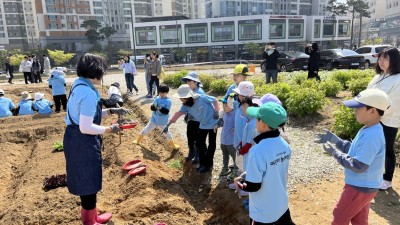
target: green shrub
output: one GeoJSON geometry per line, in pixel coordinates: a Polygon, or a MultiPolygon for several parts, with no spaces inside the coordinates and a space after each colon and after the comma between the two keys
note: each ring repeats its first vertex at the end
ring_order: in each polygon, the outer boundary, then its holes
{"type": "Polygon", "coordinates": [[[291,115],[298,116],[309,115],[315,113],[323,107],[326,101],[325,97],[323,92],[317,89],[311,88],[298,88],[290,91],[289,97],[286,102],[287,110],[291,115]]]}
{"type": "Polygon", "coordinates": [[[309,88],[318,89],[319,87],[320,82],[315,79],[307,79],[301,83],[300,86],[302,88],[309,88]]]}
{"type": "Polygon", "coordinates": [[[282,102],[283,106],[286,106],[286,102],[289,97],[289,94],[291,90],[291,86],[289,84],[285,83],[277,83],[275,84],[266,84],[259,86],[255,86],[255,91],[258,96],[262,96],[269,93],[272,94],[276,95],[280,100],[282,102]]]}
{"type": "Polygon", "coordinates": [[[203,89],[207,89],[206,90],[210,89],[211,82],[214,80],[215,80],[217,79],[212,76],[213,75],[204,74],[199,74],[199,78],[201,82],[203,85],[203,89]]]}
{"type": "MultiPolygon", "coordinates": [[[[258,86],[264,85],[266,81],[265,80],[265,74],[263,77],[259,76],[253,76],[245,80],[252,82],[256,88],[258,86]]],[[[233,83],[233,80],[230,82],[233,83]]]]}
{"type": "Polygon", "coordinates": [[[218,80],[213,80],[210,85],[210,89],[212,89],[212,91],[218,94],[222,94],[226,93],[227,90],[229,86],[230,85],[226,79],[216,79],[218,80]]]}
{"type": "Polygon", "coordinates": [[[175,88],[177,88],[182,84],[181,79],[182,78],[188,74],[188,71],[186,70],[183,70],[176,72],[170,75],[166,75],[164,79],[163,78],[163,83],[165,83],[167,85],[171,86],[175,88]]]}
{"type": "Polygon", "coordinates": [[[357,79],[353,79],[349,81],[347,86],[349,87],[348,89],[352,92],[353,96],[355,96],[359,94],[359,93],[367,88],[369,81],[370,83],[371,78],[367,77],[365,78],[357,79]]]}
{"type": "Polygon", "coordinates": [[[285,79],[286,81],[287,82],[291,84],[301,85],[304,81],[306,81],[308,77],[307,72],[301,71],[294,71],[296,72],[286,73],[285,79]]]}
{"type": "Polygon", "coordinates": [[[363,125],[358,123],[355,118],[354,109],[349,108],[343,105],[342,105],[338,111],[334,112],[334,119],[335,119],[333,127],[333,131],[338,135],[343,138],[349,139],[350,138],[354,138],[356,135],[358,131],[363,125]]]}
{"type": "Polygon", "coordinates": [[[322,81],[319,86],[319,89],[323,91],[325,95],[326,96],[330,97],[334,97],[336,96],[338,92],[342,90],[342,86],[338,81],[330,79],[327,80],[323,81],[322,81]]]}
{"type": "Polygon", "coordinates": [[[346,89],[348,88],[347,83],[353,77],[351,73],[350,74],[348,70],[338,70],[334,71],[331,77],[332,77],[332,79],[337,81],[341,83],[342,87],[346,89]]]}

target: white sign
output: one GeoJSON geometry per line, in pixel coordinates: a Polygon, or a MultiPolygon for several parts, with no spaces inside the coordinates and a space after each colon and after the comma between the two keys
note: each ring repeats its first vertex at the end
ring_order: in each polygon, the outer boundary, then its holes
{"type": "Polygon", "coordinates": [[[379,32],[379,28],[369,28],[369,32],[379,32]]]}

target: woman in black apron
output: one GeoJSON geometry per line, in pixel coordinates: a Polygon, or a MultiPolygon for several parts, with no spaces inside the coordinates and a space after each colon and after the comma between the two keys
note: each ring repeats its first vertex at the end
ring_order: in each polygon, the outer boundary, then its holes
{"type": "Polygon", "coordinates": [[[75,80],[71,88],[67,108],[67,115],[65,120],[67,125],[64,136],[64,152],[66,160],[67,182],[69,192],[81,197],[81,219],[84,225],[95,225],[105,223],[110,220],[112,215],[109,212],[98,216],[96,206],[96,196],[102,187],[102,159],[101,155],[102,141],[101,134],[108,133],[116,133],[122,130],[115,124],[109,127],[100,126],[102,117],[112,114],[124,114],[129,113],[127,109],[121,108],[102,109],[99,92],[94,87],[95,84],[100,84],[107,67],[105,61],[102,57],[91,54],[85,54],[79,60],[77,66],[77,73],[79,78],[75,80]]]}

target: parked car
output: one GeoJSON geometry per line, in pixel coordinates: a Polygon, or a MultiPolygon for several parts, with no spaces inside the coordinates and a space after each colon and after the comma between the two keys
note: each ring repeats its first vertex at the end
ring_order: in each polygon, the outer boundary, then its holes
{"type": "Polygon", "coordinates": [[[235,60],[228,60],[224,63],[227,64],[247,64],[245,65],[249,64],[248,61],[239,59],[235,60]]]}
{"type": "MultiPolygon", "coordinates": [[[[306,70],[307,68],[309,56],[306,54],[302,52],[288,51],[281,51],[278,60],[278,71],[283,71],[281,72],[287,71],[302,70],[306,70]]],[[[260,65],[261,70],[265,73],[265,65],[266,61],[264,60],[260,65]]]]}
{"type": "Polygon", "coordinates": [[[363,46],[355,50],[358,54],[363,55],[366,60],[365,65],[366,68],[368,68],[372,65],[375,65],[377,62],[378,54],[384,50],[384,49],[392,46],[388,45],[365,45],[367,46],[363,46]]]}
{"type": "Polygon", "coordinates": [[[343,68],[352,69],[359,68],[364,69],[366,65],[370,65],[371,64],[367,63],[363,55],[361,55],[354,51],[346,49],[327,49],[329,50],[324,50],[320,51],[320,55],[321,59],[319,64],[321,69],[331,70],[334,69],[345,69],[343,68]]]}

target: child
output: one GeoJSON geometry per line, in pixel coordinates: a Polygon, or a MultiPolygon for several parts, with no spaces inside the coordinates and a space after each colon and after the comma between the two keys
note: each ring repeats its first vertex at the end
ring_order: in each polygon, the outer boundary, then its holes
{"type": "Polygon", "coordinates": [[[110,87],[108,91],[108,99],[103,99],[102,97],[101,101],[105,108],[113,108],[117,107],[117,103],[119,107],[123,107],[123,101],[122,94],[120,90],[120,85],[118,82],[114,82],[110,87]]]}
{"type": "Polygon", "coordinates": [[[340,224],[368,224],[368,215],[370,202],[376,195],[383,179],[382,174],[384,170],[385,156],[385,140],[382,126],[380,123],[381,118],[386,110],[390,107],[391,101],[385,92],[377,89],[368,89],[359,93],[359,95],[352,100],[345,101],[344,105],[350,108],[355,108],[356,121],[365,125],[360,129],[352,143],[342,140],[328,130],[325,134],[320,135],[319,143],[323,143],[324,150],[334,157],[344,168],[345,180],[345,185],[342,193],[333,212],[333,225],[340,224]]]}
{"type": "Polygon", "coordinates": [[[12,116],[15,109],[15,106],[11,99],[3,97],[5,93],[4,90],[0,89],[0,118],[9,117],[7,116],[12,116]]]}
{"type": "Polygon", "coordinates": [[[52,103],[45,99],[43,99],[44,95],[43,93],[37,92],[35,95],[34,100],[35,98],[35,102],[33,105],[34,110],[38,111],[38,114],[50,114],[52,113],[52,109],[53,105],[52,103]]]}
{"type": "Polygon", "coordinates": [[[233,91],[233,89],[238,88],[236,87],[240,84],[239,83],[246,80],[247,76],[250,76],[248,67],[244,64],[240,64],[236,66],[232,74],[233,76],[234,84],[231,85],[228,89],[225,95],[221,100],[223,104],[226,104],[228,98],[233,91]]]}
{"type": "MultiPolygon", "coordinates": [[[[159,96],[156,97],[151,106],[151,109],[153,112],[150,120],[146,126],[141,132],[138,136],[133,142],[135,144],[140,144],[142,137],[157,127],[163,131],[168,122],[169,114],[170,108],[171,110],[172,103],[171,99],[167,96],[169,91],[169,87],[165,85],[161,85],[159,88],[159,96]]],[[[181,147],[174,143],[171,132],[168,129],[165,133],[167,137],[169,145],[175,150],[179,149],[181,147]]]]}
{"type": "Polygon", "coordinates": [[[223,159],[223,167],[219,176],[225,176],[229,174],[229,166],[228,168],[229,160],[229,155],[233,159],[234,166],[231,173],[237,174],[238,169],[235,162],[236,158],[236,150],[233,144],[233,137],[235,124],[234,123],[235,112],[232,106],[228,107],[229,104],[234,102],[233,98],[229,98],[227,104],[224,104],[219,116],[220,118],[217,124],[214,129],[215,133],[217,133],[217,128],[222,127],[221,135],[220,140],[220,146],[222,151],[223,159]]]}
{"type": "Polygon", "coordinates": [[[31,95],[26,91],[25,91],[21,93],[21,100],[18,104],[17,110],[16,110],[17,115],[33,115],[34,113],[33,104],[32,100],[33,100],[31,95]]]}
{"type": "Polygon", "coordinates": [[[64,112],[66,109],[67,101],[66,94],[66,90],[65,73],[64,73],[62,68],[58,68],[50,72],[51,75],[48,81],[49,88],[53,89],[52,90],[53,100],[55,104],[55,112],[59,114],[61,107],[62,104],[64,112]]]}
{"type": "Polygon", "coordinates": [[[246,111],[250,117],[256,118],[256,129],[259,135],[253,139],[256,144],[250,149],[250,153],[246,170],[246,178],[239,177],[235,179],[235,183],[239,189],[249,192],[250,205],[249,210],[251,224],[281,224],[290,225],[294,224],[291,219],[288,203],[287,180],[288,175],[289,161],[291,157],[291,150],[288,144],[279,134],[278,126],[287,121],[287,115],[285,109],[277,103],[269,102],[259,107],[249,107],[246,111]]]}
{"type": "Polygon", "coordinates": [[[193,116],[193,119],[200,122],[199,129],[198,137],[196,140],[196,146],[199,151],[199,166],[196,171],[200,173],[205,173],[209,172],[212,168],[214,155],[216,147],[216,134],[213,127],[217,124],[219,107],[217,100],[214,97],[205,95],[200,95],[196,93],[191,90],[188,84],[183,84],[178,88],[177,93],[173,96],[180,98],[183,104],[180,111],[176,112],[169,122],[165,130],[167,130],[171,123],[175,123],[178,118],[183,115],[188,113],[193,116]],[[206,143],[207,137],[208,135],[208,148],[206,143]]]}

